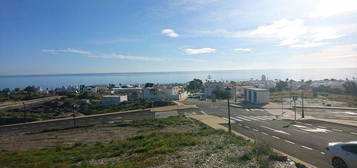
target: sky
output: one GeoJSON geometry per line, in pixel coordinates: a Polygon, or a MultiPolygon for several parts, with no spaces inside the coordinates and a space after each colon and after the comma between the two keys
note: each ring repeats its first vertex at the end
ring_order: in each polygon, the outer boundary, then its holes
{"type": "Polygon", "coordinates": [[[348,68],[357,67],[357,1],[353,0],[212,0],[76,0],[47,1],[41,0],[0,0],[0,75],[27,74],[105,73],[118,72],[153,72],[176,71],[253,69],[290,69],[313,68],[348,68]]]}

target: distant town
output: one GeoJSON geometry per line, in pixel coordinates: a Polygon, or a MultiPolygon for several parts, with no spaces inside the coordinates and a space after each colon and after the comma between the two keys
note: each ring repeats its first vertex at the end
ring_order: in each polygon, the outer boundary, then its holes
{"type": "MultiPolygon", "coordinates": [[[[201,100],[212,99],[212,100],[229,98],[236,102],[238,101],[255,104],[268,104],[270,101],[277,102],[285,101],[291,103],[293,94],[301,95],[301,91],[305,91],[305,96],[310,98],[328,94],[347,95],[357,95],[356,78],[343,80],[329,79],[311,81],[311,80],[306,81],[302,80],[298,81],[292,79],[280,80],[269,80],[267,76],[262,75],[260,79],[253,79],[246,81],[220,81],[212,80],[210,75],[205,80],[195,79],[186,83],[178,84],[156,84],[152,83],[138,84],[129,84],[125,85],[119,84],[64,86],[53,89],[45,89],[35,86],[29,86],[25,88],[3,89],[2,88],[0,102],[13,101],[19,108],[2,108],[6,110],[3,115],[12,118],[10,123],[23,122],[19,118],[23,118],[21,112],[28,110],[30,111],[25,120],[28,121],[47,119],[70,116],[74,106],[79,115],[83,115],[94,114],[159,106],[171,104],[175,101],[183,101],[190,97],[195,97],[201,100]],[[26,100],[56,97],[52,101],[42,104],[31,105],[25,102],[26,100]],[[19,105],[19,101],[24,101],[19,105]]],[[[357,107],[357,102],[352,99],[345,98],[346,106],[357,107]]],[[[325,106],[332,106],[326,102],[325,106]]],[[[4,122],[1,124],[8,124],[8,122],[4,122]]]]}
{"type": "MultiPolygon", "coordinates": [[[[120,161],[104,161],[98,165],[120,164],[140,165],[172,164],[158,161],[148,163],[141,158],[150,159],[157,156],[169,157],[184,165],[188,164],[193,165],[207,162],[208,158],[214,157],[219,163],[233,167],[240,165],[276,165],[270,167],[311,167],[310,162],[326,168],[330,163],[325,161],[326,149],[333,150],[335,143],[328,143],[335,141],[350,141],[355,140],[357,133],[355,129],[357,125],[357,82],[356,78],[341,80],[333,79],[298,81],[292,79],[278,80],[271,80],[263,74],[260,79],[253,79],[246,81],[216,81],[210,76],[203,80],[193,79],[185,83],[165,84],[154,83],[134,84],[115,84],[64,86],[52,89],[46,89],[36,86],[28,86],[24,88],[2,89],[0,95],[0,149],[4,151],[0,155],[4,162],[0,165],[17,165],[16,160],[21,160],[20,164],[26,167],[27,152],[38,152],[40,164],[49,164],[49,168],[57,163],[50,159],[64,152],[69,153],[71,162],[60,162],[67,167],[74,164],[85,165],[90,161],[99,158],[122,158],[130,155],[135,160],[127,159],[120,161]],[[13,159],[8,151],[19,151],[13,159]],[[184,148],[193,146],[199,149],[200,153],[196,153],[196,149],[184,148]],[[174,151],[178,149],[184,149],[183,155],[174,151]],[[239,154],[242,149],[250,152],[239,154]],[[182,163],[179,158],[186,158],[182,163]],[[42,149],[48,152],[41,153],[42,149]],[[324,142],[320,143],[322,136],[324,142]],[[244,138],[239,138],[232,133],[244,138]]],[[[64,156],[60,155],[61,160],[69,160],[64,156]]],[[[216,161],[210,165],[217,165],[216,161]]]]}

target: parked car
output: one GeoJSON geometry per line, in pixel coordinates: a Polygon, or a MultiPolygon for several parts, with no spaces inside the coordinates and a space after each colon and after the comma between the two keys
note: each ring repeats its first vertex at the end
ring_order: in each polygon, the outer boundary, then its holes
{"type": "Polygon", "coordinates": [[[357,141],[353,141],[349,142],[335,142],[329,143],[327,148],[326,148],[329,159],[329,160],[334,168],[357,168],[357,141]]]}

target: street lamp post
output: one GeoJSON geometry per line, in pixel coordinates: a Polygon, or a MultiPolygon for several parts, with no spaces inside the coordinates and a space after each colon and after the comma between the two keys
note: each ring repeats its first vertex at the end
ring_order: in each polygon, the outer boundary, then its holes
{"type": "Polygon", "coordinates": [[[229,133],[231,133],[231,125],[230,110],[230,94],[228,86],[226,89],[227,102],[228,108],[227,106],[228,114],[228,121],[229,133]]]}
{"type": "Polygon", "coordinates": [[[301,93],[302,103],[302,118],[304,118],[304,91],[303,89],[301,93]]]}
{"type": "Polygon", "coordinates": [[[27,119],[26,112],[26,107],[24,101],[23,104],[23,108],[24,114],[23,119],[25,123],[26,121],[26,117],[27,119]]]}
{"type": "Polygon", "coordinates": [[[73,107],[73,116],[72,114],[73,118],[73,127],[75,128],[76,127],[76,123],[75,112],[75,108],[78,106],[74,104],[73,107]]]}
{"type": "Polygon", "coordinates": [[[230,103],[229,99],[230,101],[229,96],[227,100],[228,100],[228,104],[227,102],[228,106],[228,121],[229,129],[229,133],[231,133],[231,124],[230,111],[230,103]]]}

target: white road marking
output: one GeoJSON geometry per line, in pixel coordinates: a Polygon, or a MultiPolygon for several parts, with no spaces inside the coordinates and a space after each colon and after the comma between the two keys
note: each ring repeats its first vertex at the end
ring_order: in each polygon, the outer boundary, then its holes
{"type": "Polygon", "coordinates": [[[223,119],[228,121],[228,119],[224,117],[222,117],[223,119]]]}
{"type": "Polygon", "coordinates": [[[200,111],[202,114],[206,115],[208,114],[203,111],[200,111]]]}
{"type": "Polygon", "coordinates": [[[242,126],[242,124],[238,123],[239,126],[242,126]]]}
{"type": "Polygon", "coordinates": [[[231,119],[238,121],[244,121],[239,119],[238,118],[232,117],[231,117],[231,119]]]}
{"type": "Polygon", "coordinates": [[[244,126],[245,128],[250,129],[250,127],[248,126],[244,126]]]}
{"type": "Polygon", "coordinates": [[[291,144],[295,144],[295,143],[288,140],[283,140],[286,142],[291,144]]]}
{"type": "Polygon", "coordinates": [[[308,133],[308,132],[296,129],[293,130],[303,133],[308,133]]]}
{"type": "Polygon", "coordinates": [[[241,118],[245,118],[249,120],[256,120],[254,121],[258,120],[250,117],[244,116],[240,116],[241,118]]]}
{"type": "Polygon", "coordinates": [[[249,109],[244,109],[247,111],[249,111],[249,109]]]}
{"type": "Polygon", "coordinates": [[[340,132],[342,132],[342,130],[336,129],[332,129],[332,130],[340,132]]]}
{"type": "Polygon", "coordinates": [[[313,150],[313,149],[302,145],[301,147],[309,150],[313,150]]]}
{"type": "Polygon", "coordinates": [[[306,128],[306,126],[298,125],[292,125],[299,128],[306,128]]]}
{"type": "Polygon", "coordinates": [[[304,123],[307,125],[312,126],[312,124],[304,123]]]}
{"type": "Polygon", "coordinates": [[[245,121],[252,121],[248,119],[247,119],[237,116],[235,116],[235,117],[245,121]]]}
{"type": "Polygon", "coordinates": [[[267,119],[261,116],[254,116],[255,119],[262,120],[267,120],[267,119]]]}
{"type": "Polygon", "coordinates": [[[325,153],[323,152],[320,153],[323,155],[325,155],[325,153]]]}
{"type": "Polygon", "coordinates": [[[292,125],[294,126],[308,132],[321,132],[326,133],[330,131],[330,130],[323,128],[309,128],[305,126],[301,125],[292,125]]]}
{"type": "Polygon", "coordinates": [[[335,113],[346,114],[353,115],[357,115],[357,113],[355,112],[332,112],[330,113],[335,113]]]}
{"type": "Polygon", "coordinates": [[[270,135],[264,132],[260,132],[265,135],[270,135]]]}
{"type": "Polygon", "coordinates": [[[357,135],[357,133],[355,132],[351,132],[351,134],[356,135],[357,135]]]}
{"type": "Polygon", "coordinates": [[[253,130],[257,132],[260,130],[254,129],[253,130]]]}
{"type": "Polygon", "coordinates": [[[273,138],[280,139],[280,138],[276,136],[272,136],[273,138]]]}
{"type": "Polygon", "coordinates": [[[322,128],[327,128],[322,126],[317,126],[317,127],[322,128]]]}
{"type": "Polygon", "coordinates": [[[290,135],[290,134],[286,132],[281,130],[277,130],[266,126],[260,126],[262,127],[273,131],[276,132],[284,134],[290,135]]]}

